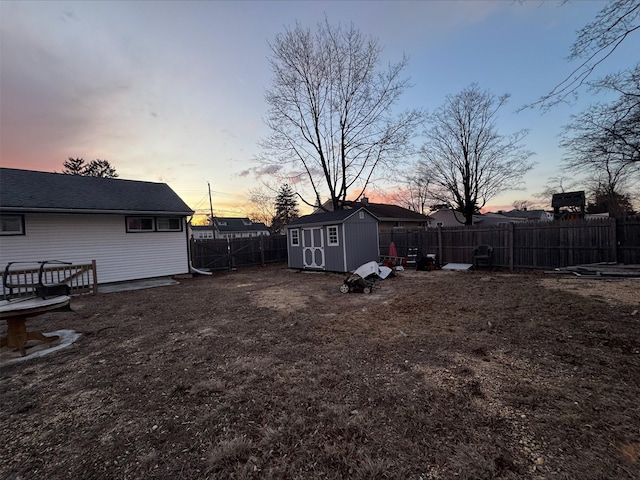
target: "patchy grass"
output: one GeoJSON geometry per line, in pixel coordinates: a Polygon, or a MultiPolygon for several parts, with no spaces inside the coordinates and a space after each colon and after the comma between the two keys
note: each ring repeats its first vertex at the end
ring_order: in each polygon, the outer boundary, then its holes
{"type": "Polygon", "coordinates": [[[0,477],[8,479],[118,478],[407,479],[565,479],[640,478],[640,327],[638,282],[595,283],[592,289],[538,275],[462,272],[404,272],[384,282],[371,295],[339,293],[342,274],[293,272],[279,265],[183,280],[180,285],[72,299],[73,313],[51,313],[30,321],[30,327],[48,330],[72,328],[84,334],[75,344],[52,355],[0,367],[0,477]],[[616,291],[610,302],[606,289],[616,291]]]}

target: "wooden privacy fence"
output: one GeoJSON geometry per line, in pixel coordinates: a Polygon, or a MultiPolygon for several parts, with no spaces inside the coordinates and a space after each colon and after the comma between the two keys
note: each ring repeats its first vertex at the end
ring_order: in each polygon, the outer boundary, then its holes
{"type": "Polygon", "coordinates": [[[621,220],[608,219],[550,222],[507,223],[490,226],[442,227],[413,232],[393,231],[380,233],[380,254],[387,254],[391,240],[395,243],[399,256],[407,256],[412,249],[418,249],[418,256],[436,253],[441,263],[473,263],[472,249],[477,245],[486,244],[493,246],[493,265],[511,269],[543,269],[558,268],[581,264],[608,262],[631,264],[640,264],[640,217],[633,217],[621,220]]]}
{"type": "MultiPolygon", "coordinates": [[[[89,264],[45,264],[42,274],[41,282],[45,284],[59,284],[63,283],[69,286],[72,295],[77,294],[97,293],[97,278],[96,261],[94,260],[89,264]]],[[[21,263],[17,263],[14,268],[10,268],[6,284],[15,285],[13,289],[13,296],[29,296],[34,294],[35,288],[31,286],[39,282],[40,267],[31,266],[27,268],[20,268],[21,263]]],[[[9,292],[3,280],[2,287],[2,299],[8,298],[9,292]]]]}
{"type": "Polygon", "coordinates": [[[191,240],[191,251],[192,263],[195,268],[209,270],[226,270],[243,266],[264,265],[270,263],[287,261],[287,251],[286,236],[282,235],[263,236],[248,238],[191,240]]]}

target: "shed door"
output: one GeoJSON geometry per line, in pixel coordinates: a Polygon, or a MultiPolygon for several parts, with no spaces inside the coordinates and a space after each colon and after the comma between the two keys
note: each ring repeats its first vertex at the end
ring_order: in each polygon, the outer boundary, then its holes
{"type": "Polygon", "coordinates": [[[315,268],[324,269],[325,264],[324,259],[324,254],[322,228],[316,228],[302,229],[303,262],[303,268],[315,268]]]}

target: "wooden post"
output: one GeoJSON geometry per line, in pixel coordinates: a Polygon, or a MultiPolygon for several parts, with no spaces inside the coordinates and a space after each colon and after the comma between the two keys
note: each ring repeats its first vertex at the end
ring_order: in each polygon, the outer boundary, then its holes
{"type": "Polygon", "coordinates": [[[443,261],[443,255],[442,234],[442,225],[438,225],[438,260],[442,265],[443,261]]]}
{"type": "Polygon", "coordinates": [[[509,266],[509,270],[512,271],[514,270],[514,231],[515,227],[513,222],[510,222],[508,232],[508,244],[509,266]]]}
{"type": "Polygon", "coordinates": [[[259,245],[261,260],[261,264],[262,266],[266,265],[265,261],[264,244],[264,235],[260,235],[259,238],[259,245]]]}
{"type": "Polygon", "coordinates": [[[618,219],[614,218],[610,225],[611,225],[611,235],[612,239],[611,244],[611,248],[613,256],[613,262],[618,263],[618,248],[617,233],[617,229],[618,219]]]}
{"type": "Polygon", "coordinates": [[[97,294],[98,290],[97,269],[97,264],[96,259],[92,260],[92,273],[93,281],[92,294],[95,295],[97,294]]]}

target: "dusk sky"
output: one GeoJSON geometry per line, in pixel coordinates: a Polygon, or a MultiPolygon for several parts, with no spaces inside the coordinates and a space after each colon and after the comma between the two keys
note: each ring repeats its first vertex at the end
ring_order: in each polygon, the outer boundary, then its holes
{"type": "MultiPolygon", "coordinates": [[[[246,210],[248,189],[261,185],[255,158],[260,151],[258,141],[269,133],[263,122],[267,109],[263,93],[271,84],[269,41],[296,22],[313,27],[326,16],[331,24],[353,24],[363,33],[377,38],[383,49],[384,64],[398,61],[405,52],[409,57],[408,76],[414,86],[404,94],[402,108],[421,107],[431,112],[442,104],[447,94],[455,94],[474,82],[496,94],[511,93],[511,99],[499,115],[499,133],[508,134],[523,128],[531,130],[524,145],[535,153],[536,167],[525,177],[527,190],[506,193],[490,203],[508,209],[514,200],[534,199],[551,177],[560,175],[559,164],[564,152],[558,146],[562,126],[595,99],[584,89],[575,105],[557,107],[545,114],[538,109],[515,112],[518,108],[541,97],[577,66],[566,60],[577,30],[589,23],[607,2],[577,0],[564,4],[553,1],[266,1],[108,1],[104,2],[1,1],[0,9],[0,164],[5,167],[61,172],[63,162],[70,157],[108,160],[123,179],[167,182],[193,210],[208,211],[207,181],[211,183],[214,212],[220,216],[243,216],[246,210]]],[[[638,62],[639,38],[631,38],[601,66],[600,76],[629,67],[638,62]]],[[[395,189],[392,181],[379,187],[395,189]]]]}

